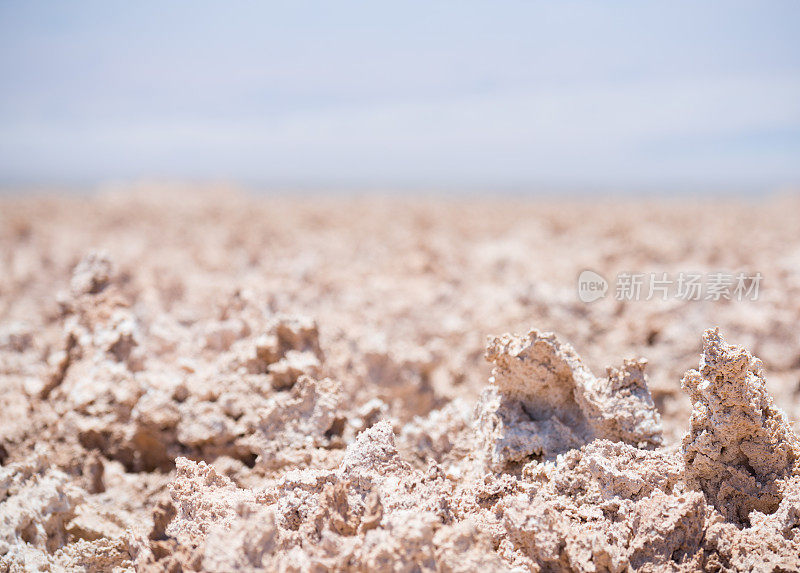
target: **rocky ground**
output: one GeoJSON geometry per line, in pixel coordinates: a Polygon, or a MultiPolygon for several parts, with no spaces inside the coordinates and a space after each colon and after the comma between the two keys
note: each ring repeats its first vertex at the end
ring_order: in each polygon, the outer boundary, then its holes
{"type": "Polygon", "coordinates": [[[568,201],[503,198],[378,199],[249,197],[235,192],[149,187],[88,197],[0,198],[0,571],[323,571],[536,571],[797,570],[800,566],[800,443],[795,433],[800,408],[800,198],[788,196],[764,199],[568,201]],[[629,296],[618,290],[620,275],[702,273],[705,290],[697,301],[673,294],[629,296]],[[757,297],[711,296],[713,274],[762,276],[757,297]],[[610,281],[606,297],[587,304],[578,297],[577,276],[588,268],[610,281]]]}

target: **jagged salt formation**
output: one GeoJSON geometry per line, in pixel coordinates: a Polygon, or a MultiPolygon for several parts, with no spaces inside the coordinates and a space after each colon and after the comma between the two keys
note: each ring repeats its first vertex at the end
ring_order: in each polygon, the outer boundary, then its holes
{"type": "Polygon", "coordinates": [[[800,445],[783,412],[776,408],[766,389],[762,362],[742,347],[727,344],[718,329],[704,331],[703,352],[698,370],[688,371],[682,381],[683,388],[689,393],[693,406],[690,431],[682,441],[687,477],[704,491],[709,501],[730,520],[739,523],[749,523],[749,514],[754,509],[767,514],[775,512],[780,504],[786,479],[798,474],[800,445]]]}
{"type": "Polygon", "coordinates": [[[20,544],[27,544],[37,549],[53,551],[66,543],[65,523],[73,517],[75,508],[82,500],[82,490],[70,483],[70,476],[57,468],[49,468],[43,453],[37,452],[24,461],[0,467],[0,555],[4,555],[20,544]]]}
{"type": "Polygon", "coordinates": [[[340,466],[333,470],[304,469],[291,471],[265,488],[242,489],[207,464],[178,458],[176,476],[170,486],[173,506],[172,518],[163,529],[163,539],[142,550],[137,565],[147,565],[148,571],[165,570],[180,564],[202,571],[414,571],[470,571],[478,569],[498,571],[507,569],[493,552],[488,535],[477,530],[477,520],[453,519],[454,485],[444,478],[436,465],[426,473],[412,468],[398,457],[391,424],[382,420],[360,434],[347,449],[340,466]],[[162,555],[162,545],[172,550],[162,555]]]}
{"type": "Polygon", "coordinates": [[[382,418],[380,404],[348,411],[351,415],[364,410],[364,430],[346,442],[346,449],[303,463],[300,457],[324,448],[329,431],[345,408],[340,383],[301,375],[289,392],[279,392],[253,414],[262,424],[249,438],[274,463],[261,466],[261,477],[241,466],[228,476],[232,465],[223,458],[210,463],[177,457],[174,474],[160,478],[168,491],[152,496],[150,533],[132,525],[150,521],[118,507],[116,517],[101,509],[120,497],[121,479],[134,479],[119,462],[105,461],[106,472],[91,479],[89,467],[78,469],[83,479],[47,465],[48,455],[7,466],[0,474],[0,522],[9,531],[0,537],[0,571],[30,570],[247,571],[474,571],[542,570],[549,571],[747,571],[798,570],[800,566],[800,482],[793,464],[796,440],[765,391],[759,362],[740,348],[727,346],[716,331],[708,331],[700,371],[688,372],[684,385],[695,393],[693,425],[682,452],[676,447],[644,449],[657,440],[658,432],[646,432],[658,418],[634,407],[646,390],[642,361],[631,361],[600,379],[594,378],[572,349],[549,333],[499,337],[488,346],[496,365],[491,392],[506,409],[478,410],[496,433],[480,434],[487,441],[476,443],[459,411],[444,409],[406,423],[397,442],[392,421],[382,418]],[[556,449],[570,440],[554,441],[537,432],[560,427],[578,444],[549,460],[536,455],[518,471],[462,471],[481,459],[485,447],[502,447],[508,435],[556,449]],[[737,486],[748,467],[759,471],[760,497],[737,486]],[[446,444],[439,432],[450,434],[446,444]]]}
{"type": "Polygon", "coordinates": [[[660,420],[647,387],[645,373],[646,360],[626,360],[621,368],[609,368],[605,378],[596,378],[569,344],[563,343],[552,333],[533,330],[523,337],[506,334],[490,340],[485,357],[494,364],[489,388],[484,392],[476,409],[478,431],[492,469],[501,470],[510,463],[526,461],[532,457],[547,458],[580,446],[598,438],[624,442],[642,448],[652,448],[662,443],[660,420]]]}

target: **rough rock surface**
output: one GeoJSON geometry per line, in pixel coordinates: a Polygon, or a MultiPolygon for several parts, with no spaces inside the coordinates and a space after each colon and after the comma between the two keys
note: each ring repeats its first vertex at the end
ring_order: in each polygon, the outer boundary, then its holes
{"type": "Polygon", "coordinates": [[[621,369],[609,368],[607,377],[598,379],[591,373],[571,346],[560,342],[553,333],[531,330],[526,337],[507,335],[491,339],[487,351],[487,359],[494,364],[490,380],[491,388],[484,392],[477,407],[476,417],[488,451],[489,465],[497,471],[510,463],[524,461],[533,456],[549,458],[599,438],[621,441],[645,448],[654,448],[662,443],[660,419],[648,390],[644,370],[646,360],[627,360],[621,369]]]}
{"type": "Polygon", "coordinates": [[[775,407],[771,396],[767,393],[762,362],[742,347],[728,345],[718,329],[706,331],[703,337],[703,352],[699,370],[688,371],[681,383],[691,396],[693,407],[690,433],[682,440],[687,476],[701,487],[711,503],[731,520],[746,523],[753,509],[770,515],[778,509],[787,480],[800,474],[800,442],[782,412],[775,407]]]}
{"type": "Polygon", "coordinates": [[[673,204],[590,205],[511,202],[300,201],[171,191],[150,196],[146,190],[79,200],[0,198],[0,573],[24,571],[655,571],[792,571],[800,569],[800,478],[794,420],[800,419],[800,306],[800,229],[796,224],[797,200],[788,198],[761,205],[711,204],[699,209],[673,204]],[[611,279],[617,271],[696,269],[706,272],[728,268],[762,272],[766,282],[760,300],[578,301],[574,279],[587,266],[611,279]],[[604,365],[623,356],[647,356],[624,362],[596,377],[604,365]],[[490,338],[491,332],[529,332],[490,338]],[[727,345],[720,332],[744,346],[727,345]]]}

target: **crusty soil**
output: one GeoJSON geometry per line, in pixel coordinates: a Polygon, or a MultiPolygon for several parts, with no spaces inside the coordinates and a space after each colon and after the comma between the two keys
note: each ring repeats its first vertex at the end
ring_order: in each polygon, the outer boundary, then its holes
{"type": "Polygon", "coordinates": [[[583,571],[796,570],[800,567],[800,444],[795,433],[800,401],[800,198],[740,199],[616,199],[256,197],[227,190],[144,187],[86,197],[0,198],[0,571],[54,570],[117,571],[351,570],[366,571],[578,570],[583,571]],[[762,273],[758,300],[614,300],[614,278],[621,272],[762,273]],[[577,298],[577,276],[589,268],[611,281],[609,296],[587,304],[577,298]]]}

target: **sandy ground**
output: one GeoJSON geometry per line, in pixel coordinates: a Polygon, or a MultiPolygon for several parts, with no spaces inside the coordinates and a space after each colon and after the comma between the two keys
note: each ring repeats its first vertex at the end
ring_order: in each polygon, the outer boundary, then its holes
{"type": "Polygon", "coordinates": [[[800,199],[789,196],[764,200],[619,200],[254,198],[231,192],[150,187],[86,198],[0,200],[0,571],[53,570],[223,571],[250,570],[466,571],[471,570],[795,570],[800,567],[800,448],[795,433],[800,414],[800,199]],[[639,300],[616,300],[620,273],[701,274],[707,290],[712,274],[762,276],[757,297],[685,300],[671,293],[648,300],[647,282],[639,300]],[[578,297],[577,276],[588,268],[609,280],[607,296],[587,304],[578,297]]]}

